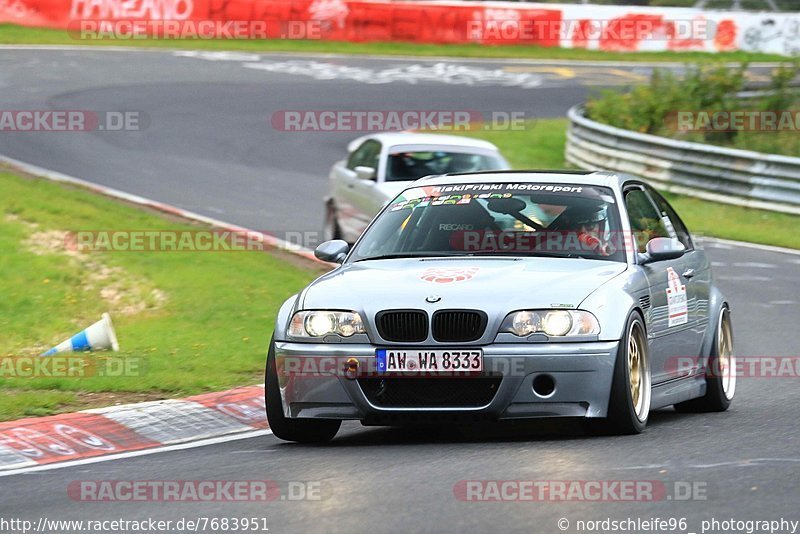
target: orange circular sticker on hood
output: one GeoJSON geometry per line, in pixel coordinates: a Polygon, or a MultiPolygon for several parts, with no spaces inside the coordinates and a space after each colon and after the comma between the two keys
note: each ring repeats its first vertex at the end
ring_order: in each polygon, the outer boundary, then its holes
{"type": "Polygon", "coordinates": [[[480,269],[476,267],[466,268],[429,268],[423,271],[420,277],[424,281],[444,284],[465,281],[471,279],[480,269]]]}

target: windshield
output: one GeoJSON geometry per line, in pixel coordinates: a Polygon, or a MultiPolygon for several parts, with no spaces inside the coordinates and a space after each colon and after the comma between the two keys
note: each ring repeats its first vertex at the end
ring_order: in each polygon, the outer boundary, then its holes
{"type": "Polygon", "coordinates": [[[612,191],[608,188],[566,184],[508,183],[503,184],[474,184],[416,187],[407,190],[394,199],[367,230],[353,251],[350,261],[404,257],[480,255],[544,256],[577,257],[625,262],[624,246],[616,236],[621,236],[618,211],[612,191]]]}
{"type": "Polygon", "coordinates": [[[495,156],[462,152],[440,151],[415,151],[411,152],[397,152],[389,154],[385,181],[412,181],[428,175],[502,169],[506,167],[501,159],[495,156]]]}

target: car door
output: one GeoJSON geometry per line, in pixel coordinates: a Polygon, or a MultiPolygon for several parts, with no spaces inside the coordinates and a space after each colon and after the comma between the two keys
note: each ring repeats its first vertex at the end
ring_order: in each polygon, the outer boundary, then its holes
{"type": "Polygon", "coordinates": [[[688,304],[688,312],[689,316],[688,325],[694,337],[693,351],[687,357],[699,356],[702,345],[709,323],[709,305],[711,281],[711,272],[710,263],[704,251],[696,248],[692,239],[685,225],[678,215],[663,196],[649,186],[644,187],[653,200],[667,226],[667,230],[685,246],[686,252],[683,258],[685,268],[680,277],[686,287],[688,304]]]}
{"type": "Polygon", "coordinates": [[[374,188],[376,181],[358,177],[356,167],[370,167],[377,169],[381,148],[381,143],[373,139],[369,139],[364,142],[351,153],[343,167],[339,169],[336,183],[334,187],[334,198],[337,212],[338,224],[345,240],[351,243],[355,241],[375,214],[370,212],[370,190],[374,188]]]}
{"type": "Polygon", "coordinates": [[[376,208],[377,178],[382,147],[381,143],[375,140],[366,141],[367,145],[361,163],[357,166],[371,168],[374,172],[368,177],[359,177],[357,169],[353,169],[356,175],[351,192],[353,210],[354,230],[353,241],[357,238],[366,228],[380,209],[380,203],[376,208]]]}
{"type": "MultiPolygon", "coordinates": [[[[680,274],[684,272],[685,262],[682,257],[676,259],[656,261],[640,266],[648,281],[650,302],[650,308],[645,317],[650,351],[650,362],[652,383],[657,384],[675,377],[675,358],[692,354],[693,340],[692,336],[686,334],[689,330],[689,319],[686,307],[686,289],[680,278],[680,274]]],[[[626,209],[630,223],[637,252],[645,253],[648,240],[658,237],[670,237],[669,231],[656,206],[642,185],[634,185],[625,189],[624,193],[626,209]]]]}
{"type": "Polygon", "coordinates": [[[379,213],[388,202],[399,194],[405,187],[398,188],[390,187],[394,184],[387,184],[386,180],[387,164],[389,149],[388,145],[382,145],[379,150],[374,161],[374,167],[376,171],[375,179],[370,184],[366,185],[363,211],[368,217],[367,224],[379,213]]]}

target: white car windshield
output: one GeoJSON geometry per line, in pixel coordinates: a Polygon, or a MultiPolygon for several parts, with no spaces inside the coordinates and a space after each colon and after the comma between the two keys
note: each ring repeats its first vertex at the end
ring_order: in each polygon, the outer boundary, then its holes
{"type": "Polygon", "coordinates": [[[472,184],[425,186],[408,189],[392,201],[360,239],[349,261],[405,257],[498,255],[578,257],[625,262],[625,245],[619,222],[619,215],[612,191],[608,188],[569,184],[531,183],[478,183],[472,184]]]}
{"type": "Polygon", "coordinates": [[[414,151],[389,153],[385,181],[412,181],[428,175],[503,169],[505,166],[501,159],[495,156],[463,152],[443,151],[414,151]]]}

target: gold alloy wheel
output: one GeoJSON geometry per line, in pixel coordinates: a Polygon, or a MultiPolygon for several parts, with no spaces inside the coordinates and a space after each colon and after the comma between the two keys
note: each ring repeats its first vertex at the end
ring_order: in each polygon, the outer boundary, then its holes
{"type": "Polygon", "coordinates": [[[650,399],[650,376],[647,355],[646,343],[642,329],[638,323],[633,323],[629,332],[628,339],[627,361],[630,390],[630,395],[636,417],[641,421],[646,420],[649,409],[650,399]]]}
{"type": "Polygon", "coordinates": [[[729,309],[725,308],[720,315],[720,319],[717,331],[717,351],[718,361],[717,365],[723,392],[728,401],[732,399],[734,395],[736,386],[736,372],[735,367],[736,363],[733,348],[733,340],[729,309]]]}

